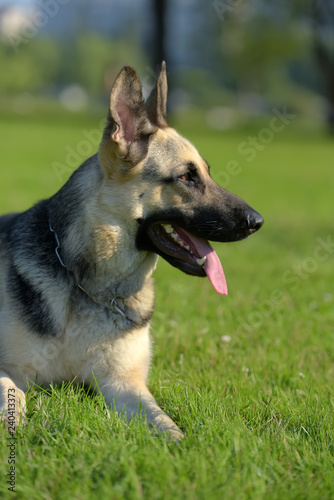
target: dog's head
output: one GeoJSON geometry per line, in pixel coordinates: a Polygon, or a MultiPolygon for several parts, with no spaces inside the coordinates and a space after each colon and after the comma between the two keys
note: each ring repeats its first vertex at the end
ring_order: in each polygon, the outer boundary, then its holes
{"type": "Polygon", "coordinates": [[[174,266],[188,274],[199,276],[208,276],[216,291],[223,294],[227,293],[226,280],[218,258],[208,241],[229,242],[245,238],[259,229],[263,223],[263,218],[240,198],[220,187],[212,180],[207,162],[201,157],[196,148],[167,124],[166,116],[167,86],[166,69],[163,63],[160,75],[146,103],[143,98],[141,83],[135,70],[128,66],[122,69],[116,80],[111,93],[110,110],[99,153],[99,158],[106,180],[121,201],[123,214],[118,215],[125,220],[130,230],[134,233],[137,249],[157,253],[174,266]]]}

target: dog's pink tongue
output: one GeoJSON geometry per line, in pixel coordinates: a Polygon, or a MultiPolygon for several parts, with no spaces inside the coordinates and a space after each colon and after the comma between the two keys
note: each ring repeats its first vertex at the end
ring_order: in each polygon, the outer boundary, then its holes
{"type": "Polygon", "coordinates": [[[201,258],[202,257],[206,256],[206,260],[203,267],[210,281],[216,292],[223,295],[227,295],[228,293],[226,280],[222,266],[218,257],[216,253],[208,241],[191,235],[191,240],[201,258]]]}

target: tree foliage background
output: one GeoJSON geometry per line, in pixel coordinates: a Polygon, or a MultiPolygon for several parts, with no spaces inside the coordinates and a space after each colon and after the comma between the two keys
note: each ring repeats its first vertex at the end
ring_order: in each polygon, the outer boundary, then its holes
{"type": "MultiPolygon", "coordinates": [[[[2,35],[0,42],[0,103],[7,104],[14,95],[27,92],[38,98],[42,96],[55,99],[63,89],[72,84],[80,86],[95,102],[107,93],[116,74],[125,63],[134,65],[147,82],[154,80],[158,58],[163,56],[167,61],[171,87],[175,90],[171,96],[171,106],[186,108],[220,106],[236,106],[247,111],[255,109],[254,113],[264,113],[275,104],[283,103],[299,110],[301,114],[313,119],[332,112],[333,76],[334,30],[334,0],[316,0],[312,3],[298,0],[276,2],[272,0],[256,0],[249,2],[242,0],[197,0],[161,2],[145,0],[136,0],[137,10],[131,8],[131,2],[111,2],[116,9],[103,12],[103,0],[93,3],[86,0],[71,0],[71,11],[74,20],[66,32],[61,31],[55,20],[68,15],[70,3],[59,7],[59,14],[37,29],[34,36],[23,38],[19,46],[13,48],[10,37],[2,35]],[[104,18],[104,30],[90,22],[96,12],[104,18]],[[113,27],[108,30],[108,16],[113,27]],[[323,70],[329,65],[331,70],[323,70]]],[[[40,6],[44,3],[32,1],[32,6],[40,6]]],[[[12,8],[15,1],[6,6],[12,8]]]]}

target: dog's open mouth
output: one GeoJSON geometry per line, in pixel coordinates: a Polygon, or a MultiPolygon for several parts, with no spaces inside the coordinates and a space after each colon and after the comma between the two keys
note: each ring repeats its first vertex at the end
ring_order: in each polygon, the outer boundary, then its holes
{"type": "Polygon", "coordinates": [[[220,294],[227,295],[227,285],[223,269],[219,259],[216,253],[208,241],[197,237],[174,225],[160,223],[156,223],[149,226],[147,234],[159,254],[174,266],[189,274],[197,276],[203,276],[207,275],[216,292],[220,294]]]}

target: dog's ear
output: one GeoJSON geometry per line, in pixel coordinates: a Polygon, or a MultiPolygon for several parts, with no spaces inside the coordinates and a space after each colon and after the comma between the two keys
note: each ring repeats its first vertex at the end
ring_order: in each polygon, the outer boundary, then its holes
{"type": "Polygon", "coordinates": [[[108,150],[112,149],[114,154],[120,158],[124,158],[131,160],[130,156],[136,156],[136,150],[141,149],[140,142],[147,142],[147,137],[155,131],[156,127],[152,124],[148,118],[146,110],[145,103],[142,93],[142,86],[136,71],[130,66],[125,66],[120,72],[116,79],[111,92],[110,101],[110,109],[106,128],[104,133],[104,137],[109,139],[108,150]]]}
{"type": "Polygon", "coordinates": [[[148,98],[146,103],[147,113],[149,118],[151,122],[158,126],[163,128],[168,126],[166,119],[167,111],[167,94],[168,88],[167,81],[166,68],[166,64],[163,60],[160,74],[156,82],[156,84],[148,98]]]}

